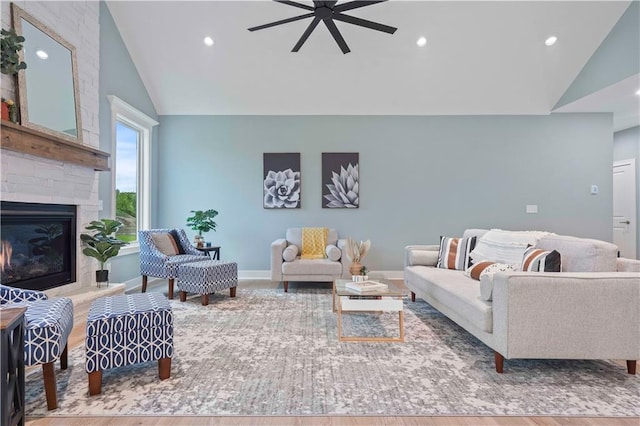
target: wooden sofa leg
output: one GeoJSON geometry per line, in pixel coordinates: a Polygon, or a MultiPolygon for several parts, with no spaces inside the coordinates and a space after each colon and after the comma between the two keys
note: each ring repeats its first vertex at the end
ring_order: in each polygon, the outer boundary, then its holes
{"type": "Polygon", "coordinates": [[[68,343],[67,343],[64,348],[60,358],[60,366],[62,370],[66,370],[68,367],[68,343]]]}
{"type": "Polygon", "coordinates": [[[411,292],[411,301],[414,302],[415,302],[416,298],[416,294],[413,292],[411,292]]]}
{"type": "Polygon", "coordinates": [[[102,371],[98,370],[88,374],[89,388],[89,395],[96,395],[101,393],[101,389],[102,371]]]}
{"type": "Polygon", "coordinates": [[[167,358],[161,358],[158,360],[159,378],[162,380],[168,379],[170,377],[171,369],[171,360],[173,360],[169,357],[165,357],[167,358]]]}
{"type": "Polygon", "coordinates": [[[47,406],[48,410],[53,410],[57,408],[56,380],[54,370],[54,362],[50,362],[42,365],[43,374],[45,391],[47,406]]]}
{"type": "Polygon", "coordinates": [[[185,302],[187,297],[187,295],[186,291],[179,291],[179,298],[181,302],[185,302]]]}
{"type": "Polygon", "coordinates": [[[146,292],[147,288],[148,276],[144,275],[142,277],[142,288],[141,292],[144,293],[146,292]]]}
{"type": "Polygon", "coordinates": [[[168,281],[168,299],[172,300],[174,296],[174,287],[175,279],[171,278],[168,281]]]}
{"type": "Polygon", "coordinates": [[[501,354],[496,351],[494,351],[494,355],[496,368],[496,372],[499,373],[503,373],[504,359],[504,358],[501,354]]]}
{"type": "Polygon", "coordinates": [[[202,294],[201,297],[201,302],[202,306],[207,306],[209,302],[209,295],[207,294],[202,294]]]}
{"type": "Polygon", "coordinates": [[[288,292],[288,283],[289,285],[288,281],[284,281],[284,292],[288,292]]]}
{"type": "Polygon", "coordinates": [[[636,375],[636,369],[637,361],[635,360],[627,360],[627,366],[628,374],[636,375]]]}
{"type": "Polygon", "coordinates": [[[230,290],[230,296],[231,298],[235,298],[236,296],[236,291],[237,287],[231,287],[230,290]]]}

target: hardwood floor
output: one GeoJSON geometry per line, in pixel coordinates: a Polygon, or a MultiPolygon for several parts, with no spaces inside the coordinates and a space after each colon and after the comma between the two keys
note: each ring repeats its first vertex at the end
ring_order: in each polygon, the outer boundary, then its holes
{"type": "MultiPolygon", "coordinates": [[[[201,425],[206,426],[376,426],[450,426],[454,425],[469,426],[640,426],[640,417],[577,417],[547,416],[514,417],[504,416],[461,416],[457,417],[431,416],[267,416],[120,416],[94,416],[86,417],[75,416],[67,417],[27,418],[26,425],[41,426],[105,426],[109,425],[128,426],[140,425],[177,426],[201,425]]],[[[86,313],[83,317],[76,317],[74,328],[69,338],[69,349],[84,345],[86,313]]],[[[149,281],[148,291],[167,293],[167,281],[149,281]]],[[[266,281],[246,283],[241,283],[240,287],[252,286],[262,288],[274,288],[277,284],[266,281]]],[[[40,374],[41,369],[37,368],[30,373],[40,374]]]]}

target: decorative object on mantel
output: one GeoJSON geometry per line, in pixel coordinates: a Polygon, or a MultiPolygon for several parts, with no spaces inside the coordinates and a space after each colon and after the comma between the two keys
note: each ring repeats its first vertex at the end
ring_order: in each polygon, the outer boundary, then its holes
{"type": "Polygon", "coordinates": [[[1,46],[1,53],[0,70],[2,74],[11,75],[16,75],[20,69],[27,69],[27,64],[23,61],[21,61],[19,53],[23,47],[24,37],[16,33],[15,29],[12,28],[8,30],[4,29],[0,30],[1,38],[0,42],[1,46]]]}
{"type": "Polygon", "coordinates": [[[12,122],[17,123],[18,121],[17,106],[12,99],[8,99],[2,98],[2,120],[8,120],[12,122]]]}
{"type": "Polygon", "coordinates": [[[362,241],[358,243],[349,236],[346,240],[345,249],[345,253],[347,257],[352,263],[350,267],[350,271],[351,275],[366,275],[367,268],[361,265],[360,261],[361,262],[368,253],[370,249],[371,245],[370,240],[362,241]],[[365,274],[361,273],[364,268],[365,274]]]}
{"type": "Polygon", "coordinates": [[[80,237],[85,247],[82,252],[87,256],[95,258],[100,264],[100,270],[96,270],[96,284],[99,289],[102,282],[108,284],[109,279],[108,276],[109,270],[104,269],[105,263],[110,259],[118,255],[120,248],[128,243],[116,238],[115,234],[122,228],[123,224],[117,220],[107,219],[102,219],[99,221],[93,221],[85,227],[86,230],[95,231],[93,234],[81,234],[80,237]]]}
{"type": "Polygon", "coordinates": [[[211,231],[211,230],[216,231],[217,224],[212,219],[218,215],[217,210],[210,209],[205,211],[200,210],[194,211],[192,209],[193,216],[187,217],[187,225],[193,230],[199,232],[194,238],[194,243],[196,247],[200,248],[204,247],[205,240],[202,234],[211,231]]]}
{"type": "Polygon", "coordinates": [[[71,142],[61,138],[13,123],[4,120],[1,124],[1,148],[4,149],[49,159],[91,168],[97,171],[106,171],[110,170],[108,163],[110,154],[75,142],[71,142]]]}

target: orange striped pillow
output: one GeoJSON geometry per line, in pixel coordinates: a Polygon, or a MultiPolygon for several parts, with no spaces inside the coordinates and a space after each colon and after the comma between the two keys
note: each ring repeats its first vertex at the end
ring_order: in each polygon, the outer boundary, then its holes
{"type": "Polygon", "coordinates": [[[525,252],[523,258],[521,270],[523,271],[544,272],[561,272],[561,257],[559,252],[555,250],[551,251],[547,251],[533,247],[528,247],[525,252]]]}
{"type": "Polygon", "coordinates": [[[471,264],[470,253],[475,246],[476,241],[476,237],[460,238],[453,238],[441,236],[439,252],[438,257],[437,268],[460,270],[465,271],[471,264]]]}
{"type": "Polygon", "coordinates": [[[481,274],[488,268],[492,265],[496,264],[496,262],[487,261],[483,261],[472,265],[467,271],[467,275],[471,277],[472,279],[477,280],[479,281],[480,279],[481,274]]]}

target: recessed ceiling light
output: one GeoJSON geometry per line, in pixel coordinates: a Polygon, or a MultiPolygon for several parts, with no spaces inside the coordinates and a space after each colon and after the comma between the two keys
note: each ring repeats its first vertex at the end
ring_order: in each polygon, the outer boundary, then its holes
{"type": "Polygon", "coordinates": [[[425,46],[427,43],[427,39],[425,37],[421,37],[417,40],[416,44],[421,47],[425,46]]]}
{"type": "Polygon", "coordinates": [[[208,36],[204,38],[204,44],[208,46],[212,46],[214,45],[214,41],[210,36],[209,38],[208,36]]]}
{"type": "Polygon", "coordinates": [[[42,50],[38,50],[37,49],[36,54],[40,59],[46,60],[48,58],[48,54],[44,51],[42,50]]]}
{"type": "Polygon", "coordinates": [[[551,36],[545,40],[545,45],[547,46],[551,46],[555,44],[557,40],[557,37],[555,36],[551,36]]]}

